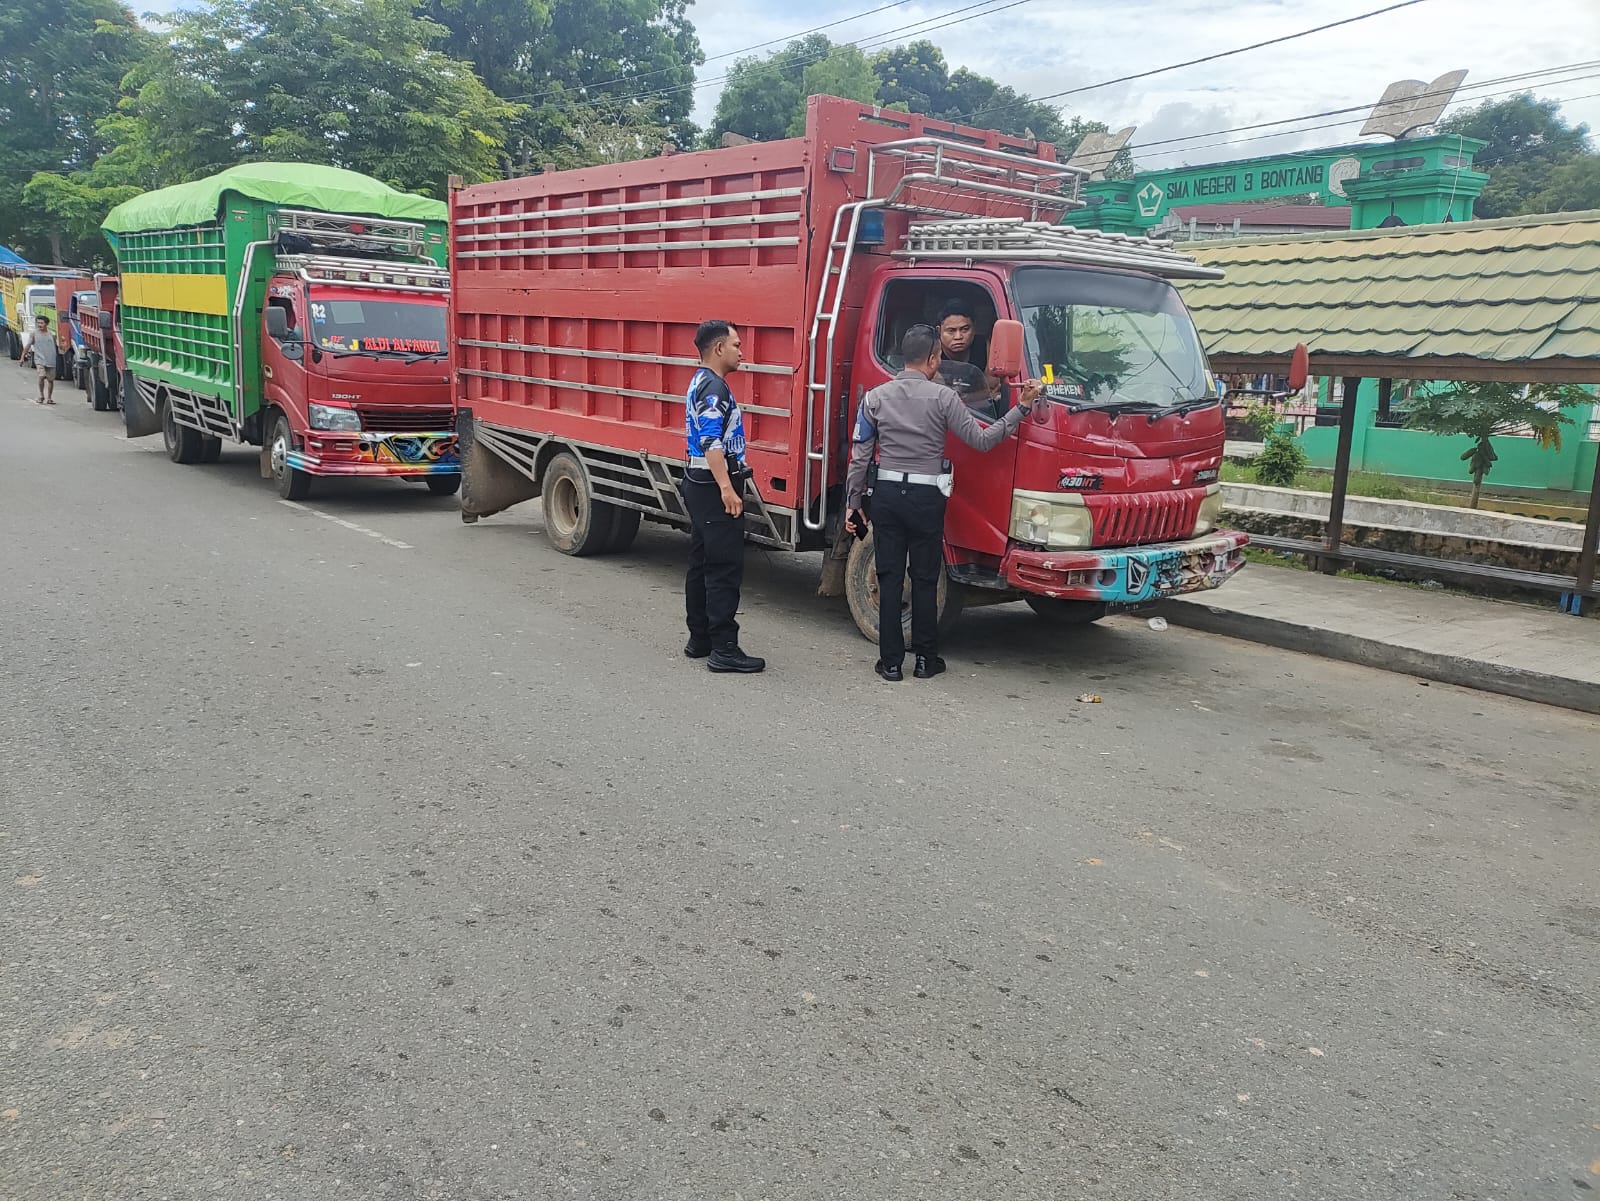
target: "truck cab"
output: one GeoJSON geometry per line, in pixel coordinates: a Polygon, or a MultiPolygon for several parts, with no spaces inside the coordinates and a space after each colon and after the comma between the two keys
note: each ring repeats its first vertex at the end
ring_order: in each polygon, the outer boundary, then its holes
{"type": "MultiPolygon", "coordinates": [[[[1243,537],[1213,534],[1221,513],[1220,472],[1223,415],[1199,339],[1175,288],[1165,279],[1128,270],[1063,263],[962,261],[885,266],[872,275],[851,367],[854,399],[900,371],[899,341],[913,324],[937,325],[940,309],[954,300],[975,314],[976,337],[967,361],[983,369],[997,322],[1021,325],[1024,375],[1045,382],[1045,400],[1001,448],[983,455],[952,438],[946,451],[958,482],[946,514],[946,563],[954,594],[991,600],[1025,599],[1042,613],[1066,621],[1090,621],[1114,607],[1133,606],[1176,591],[1180,574],[1214,587],[1241,565],[1243,537]],[[1152,562],[1151,543],[1166,552],[1152,562]],[[1131,559],[1124,547],[1142,547],[1131,559]]],[[[1013,403],[1015,385],[1001,383],[967,401],[982,420],[997,420],[1013,403]]]]}
{"type": "Polygon", "coordinates": [[[421,479],[437,494],[453,493],[460,484],[446,338],[447,292],[442,271],[424,283],[399,282],[394,271],[369,263],[328,260],[301,262],[281,255],[280,268],[269,280],[262,320],[262,399],[285,419],[264,435],[271,471],[290,491],[301,491],[300,478],[321,475],[384,475],[421,479]]]}

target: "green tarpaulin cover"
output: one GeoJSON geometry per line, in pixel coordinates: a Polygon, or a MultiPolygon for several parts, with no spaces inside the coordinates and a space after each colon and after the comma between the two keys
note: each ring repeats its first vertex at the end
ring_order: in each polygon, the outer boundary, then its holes
{"type": "Polygon", "coordinates": [[[337,213],[401,219],[443,221],[448,213],[443,202],[396,190],[362,174],[338,168],[298,163],[257,162],[237,166],[206,178],[145,193],[112,209],[101,226],[107,233],[127,233],[208,224],[217,220],[223,196],[230,192],[274,204],[337,213]]]}

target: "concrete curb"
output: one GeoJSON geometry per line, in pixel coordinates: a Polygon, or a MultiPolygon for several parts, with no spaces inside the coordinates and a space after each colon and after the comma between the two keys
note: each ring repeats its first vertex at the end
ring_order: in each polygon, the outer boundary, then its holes
{"type": "Polygon", "coordinates": [[[1352,634],[1271,617],[1216,608],[1199,601],[1163,601],[1158,610],[1171,624],[1373,668],[1600,715],[1600,684],[1484,661],[1402,646],[1352,634]]]}

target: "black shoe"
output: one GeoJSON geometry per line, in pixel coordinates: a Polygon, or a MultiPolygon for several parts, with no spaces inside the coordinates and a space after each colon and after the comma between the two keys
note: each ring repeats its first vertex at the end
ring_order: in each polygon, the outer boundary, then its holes
{"type": "Polygon", "coordinates": [[[903,669],[899,663],[888,667],[880,660],[875,663],[874,670],[878,676],[887,682],[902,682],[904,678],[903,669]]]}
{"type": "Polygon", "coordinates": [[[946,664],[942,657],[918,655],[915,660],[914,674],[915,678],[922,679],[932,678],[946,671],[946,664]]]}
{"type": "Polygon", "coordinates": [[[720,673],[754,674],[764,671],[766,664],[764,659],[748,655],[736,646],[726,650],[715,650],[710,653],[707,665],[710,671],[720,673]]]}
{"type": "Polygon", "coordinates": [[[710,656],[713,649],[709,640],[697,639],[691,636],[683,649],[683,654],[689,659],[703,659],[710,656]]]}

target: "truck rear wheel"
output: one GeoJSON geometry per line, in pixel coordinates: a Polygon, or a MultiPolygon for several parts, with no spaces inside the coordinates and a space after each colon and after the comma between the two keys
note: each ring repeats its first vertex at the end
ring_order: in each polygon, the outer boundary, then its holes
{"type": "Polygon", "coordinates": [[[457,474],[434,474],[424,477],[425,483],[430,493],[436,496],[451,496],[456,494],[461,486],[461,476],[457,474]]]}
{"type": "MultiPolygon", "coordinates": [[[[869,529],[867,537],[853,543],[846,563],[846,597],[851,614],[863,636],[876,643],[879,635],[878,583],[875,560],[875,534],[869,529]]],[[[950,581],[946,573],[941,572],[937,591],[938,633],[941,641],[955,628],[963,608],[964,594],[962,587],[950,581]]],[[[908,647],[911,637],[910,583],[907,577],[903,594],[901,620],[908,647]]]]}
{"type": "Polygon", "coordinates": [[[619,553],[627,551],[635,540],[641,525],[642,515],[640,511],[610,505],[614,512],[614,522],[605,549],[607,553],[619,553]]]}
{"type": "Polygon", "coordinates": [[[609,549],[613,528],[613,506],[595,501],[589,491],[585,475],[577,459],[567,451],[556,455],[546,468],[541,483],[546,535],[558,551],[577,557],[593,555],[609,549]]]}
{"type": "Polygon", "coordinates": [[[1091,624],[1106,615],[1107,605],[1101,602],[1058,599],[1031,595],[1024,598],[1026,603],[1033,611],[1052,625],[1069,626],[1091,624]]]}
{"type": "Polygon", "coordinates": [[[19,360],[21,356],[21,350],[20,339],[16,333],[8,330],[6,333],[7,353],[9,358],[14,361],[19,360]]]}
{"type": "Polygon", "coordinates": [[[162,439],[170,460],[180,464],[193,464],[201,461],[203,437],[199,432],[176,422],[169,399],[163,395],[161,402],[162,439]]]}
{"type": "Polygon", "coordinates": [[[116,407],[112,401],[111,391],[106,382],[100,370],[91,370],[91,385],[92,403],[94,411],[106,411],[116,407]]]}
{"type": "Polygon", "coordinates": [[[203,436],[201,448],[201,462],[208,464],[217,463],[220,459],[223,443],[221,437],[209,436],[203,436]]]}

